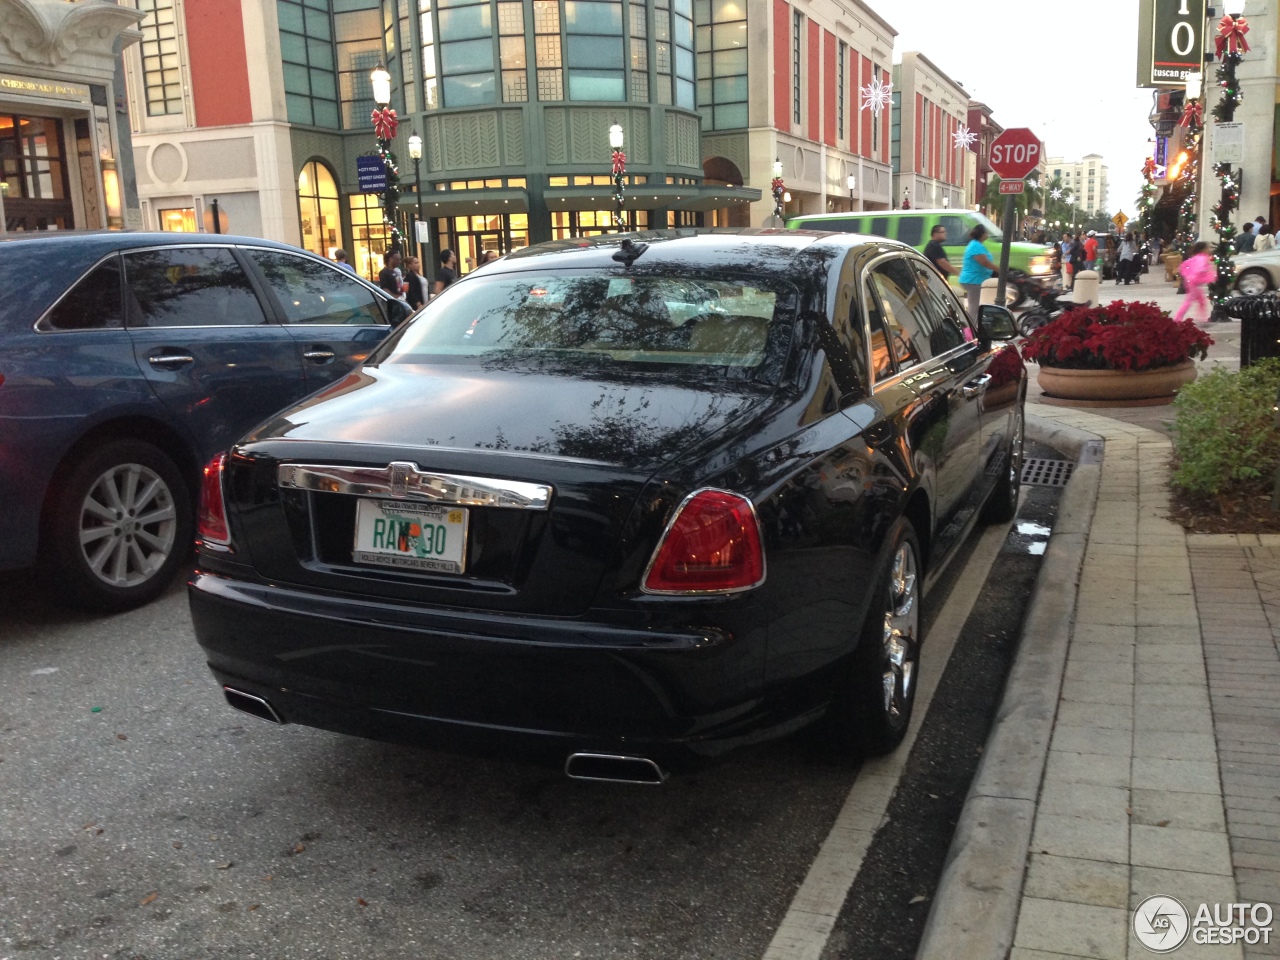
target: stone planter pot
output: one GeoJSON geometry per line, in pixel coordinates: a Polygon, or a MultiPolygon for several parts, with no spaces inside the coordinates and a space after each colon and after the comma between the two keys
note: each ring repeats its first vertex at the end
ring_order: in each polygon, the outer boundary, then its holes
{"type": "Polygon", "coordinates": [[[1075,401],[1110,402],[1169,402],[1183,385],[1196,379],[1197,373],[1194,362],[1189,359],[1178,365],[1137,372],[1105,370],[1077,370],[1040,366],[1037,381],[1047,397],[1075,401]]]}

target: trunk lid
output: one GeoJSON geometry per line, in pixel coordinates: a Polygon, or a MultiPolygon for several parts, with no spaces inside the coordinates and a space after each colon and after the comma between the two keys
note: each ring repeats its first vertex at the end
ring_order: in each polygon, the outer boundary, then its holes
{"type": "MultiPolygon", "coordinates": [[[[366,368],[266,424],[238,446],[228,466],[227,496],[234,515],[236,546],[265,578],[327,590],[460,607],[565,616],[582,613],[590,604],[605,572],[623,555],[653,548],[664,518],[633,509],[652,477],[677,458],[696,458],[727,431],[740,428],[770,398],[770,389],[739,380],[690,387],[649,376],[607,380],[525,371],[503,371],[447,364],[390,364],[366,368]],[[379,566],[355,561],[356,514],[381,508],[357,506],[364,499],[392,505],[422,502],[412,495],[400,500],[394,492],[451,482],[464,477],[465,541],[461,573],[379,566]],[[551,487],[546,508],[493,505],[475,492],[489,481],[551,487]],[[410,477],[397,488],[390,464],[410,477]]],[[[449,538],[462,536],[461,527],[452,525],[449,538]]],[[[457,489],[445,494],[456,505],[457,489]]]]}

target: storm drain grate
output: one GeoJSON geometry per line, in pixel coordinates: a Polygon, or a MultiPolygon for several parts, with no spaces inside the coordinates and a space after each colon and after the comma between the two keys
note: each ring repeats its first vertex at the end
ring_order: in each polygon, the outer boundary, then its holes
{"type": "Polygon", "coordinates": [[[1021,481],[1025,484],[1052,486],[1064,486],[1070,478],[1076,462],[1062,459],[1034,458],[1024,458],[1021,481]]]}

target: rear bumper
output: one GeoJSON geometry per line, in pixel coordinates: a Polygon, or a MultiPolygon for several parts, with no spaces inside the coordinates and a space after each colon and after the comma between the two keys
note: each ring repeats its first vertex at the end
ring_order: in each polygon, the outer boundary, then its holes
{"type": "Polygon", "coordinates": [[[815,717],[811,704],[767,704],[761,692],[765,644],[764,617],[749,604],[739,604],[717,627],[620,626],[599,622],[443,610],[361,600],[197,573],[189,585],[189,597],[196,635],[219,682],[267,700],[283,720],[381,740],[415,743],[463,753],[504,754],[561,763],[570,752],[588,750],[646,756],[677,769],[748,743],[780,736],[815,717]]]}

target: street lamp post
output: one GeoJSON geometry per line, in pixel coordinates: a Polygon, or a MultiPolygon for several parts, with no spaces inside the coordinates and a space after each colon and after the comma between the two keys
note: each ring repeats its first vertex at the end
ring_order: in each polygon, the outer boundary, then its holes
{"type": "MultiPolygon", "coordinates": [[[[1174,243],[1185,258],[1198,235],[1196,208],[1199,194],[1200,144],[1203,125],[1203,72],[1192,72],[1187,75],[1184,102],[1184,113],[1179,125],[1186,129],[1183,151],[1165,173],[1169,179],[1185,179],[1189,186],[1179,209],[1177,228],[1174,243]]],[[[1143,170],[1148,184],[1144,189],[1144,197],[1152,197],[1155,189],[1150,182],[1155,170],[1153,158],[1143,170]]],[[[1148,200],[1147,209],[1151,208],[1152,200],[1148,200]]]]}
{"type": "Polygon", "coordinates": [[[415,183],[415,193],[417,209],[417,217],[414,227],[414,245],[415,255],[421,258],[421,244],[418,236],[419,226],[423,219],[420,171],[420,165],[422,154],[423,141],[420,135],[415,130],[411,135],[408,141],[409,154],[414,163],[415,183]]]}
{"type": "Polygon", "coordinates": [[[615,204],[614,226],[621,232],[628,229],[623,217],[623,208],[625,184],[626,158],[624,150],[624,132],[620,123],[614,122],[609,129],[609,143],[612,150],[612,173],[614,184],[614,193],[613,197],[615,204]]]}
{"type": "Polygon", "coordinates": [[[847,178],[847,186],[849,193],[849,208],[851,212],[854,208],[854,193],[856,186],[856,176],[853,174],[849,174],[847,178]]]}
{"type": "MultiPolygon", "coordinates": [[[[1243,99],[1237,77],[1237,68],[1249,48],[1246,36],[1250,27],[1243,16],[1244,0],[1224,0],[1222,7],[1224,15],[1218,26],[1216,54],[1220,64],[1216,76],[1223,90],[1220,98],[1213,110],[1214,119],[1220,124],[1234,122],[1234,112],[1243,99]]],[[[1231,287],[1234,275],[1235,229],[1231,222],[1231,213],[1238,208],[1241,184],[1239,175],[1227,161],[1215,165],[1215,172],[1221,183],[1221,198],[1213,208],[1213,225],[1220,236],[1215,255],[1218,276],[1211,286],[1215,319],[1220,319],[1221,309],[1231,287]]]]}
{"type": "Polygon", "coordinates": [[[402,240],[398,225],[398,202],[400,197],[398,170],[391,148],[398,126],[398,120],[395,110],[390,108],[391,96],[391,75],[380,63],[370,74],[373,96],[376,105],[371,115],[378,149],[378,155],[382,158],[386,173],[386,185],[383,191],[383,205],[384,223],[388,231],[388,251],[400,249],[402,240]]]}
{"type": "Polygon", "coordinates": [[[783,217],[783,199],[786,192],[782,172],[783,168],[780,158],[775,158],[773,165],[773,178],[771,184],[771,191],[775,201],[773,215],[777,220],[781,221],[783,217]]]}

